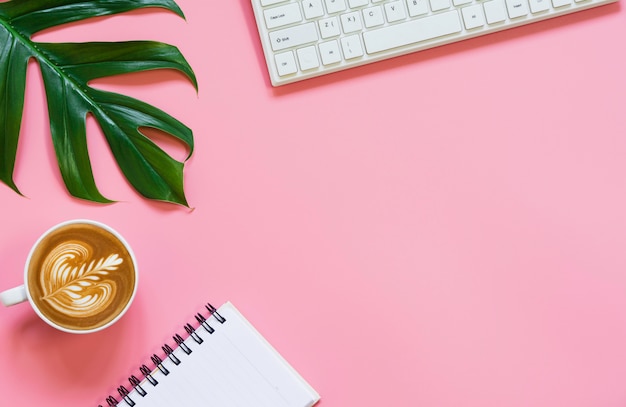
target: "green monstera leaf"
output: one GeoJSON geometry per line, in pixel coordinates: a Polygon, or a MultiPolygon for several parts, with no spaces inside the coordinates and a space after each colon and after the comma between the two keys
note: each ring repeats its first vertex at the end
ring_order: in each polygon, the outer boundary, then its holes
{"type": "Polygon", "coordinates": [[[41,67],[48,107],[51,133],[59,168],[70,195],[91,201],[105,203],[112,202],[101,194],[96,186],[87,149],[86,130],[86,116],[91,113],[99,124],[115,159],[123,174],[136,191],[146,198],[175,203],[187,206],[183,185],[183,163],[174,159],[141,132],[141,128],[155,128],[184,143],[189,152],[185,162],[193,153],[193,133],[188,127],[167,113],[142,101],[120,94],[99,90],[88,85],[91,80],[127,73],[156,69],[173,69],[182,72],[198,90],[194,72],[178,49],[171,45],[150,41],[68,43],[45,43],[32,41],[32,35],[45,29],[76,21],[150,7],[164,8],[184,18],[183,13],[173,0],[13,0],[0,3],[0,180],[18,193],[20,192],[13,179],[23,109],[27,66],[30,59],[35,59],[41,67]]]}

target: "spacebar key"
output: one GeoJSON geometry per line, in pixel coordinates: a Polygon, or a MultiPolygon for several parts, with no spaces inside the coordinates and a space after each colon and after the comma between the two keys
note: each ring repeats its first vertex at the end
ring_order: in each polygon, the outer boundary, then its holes
{"type": "Polygon", "coordinates": [[[457,10],[453,10],[431,16],[409,21],[409,22],[392,25],[382,28],[362,33],[367,53],[371,54],[436,38],[447,35],[461,32],[462,28],[457,10]]]}

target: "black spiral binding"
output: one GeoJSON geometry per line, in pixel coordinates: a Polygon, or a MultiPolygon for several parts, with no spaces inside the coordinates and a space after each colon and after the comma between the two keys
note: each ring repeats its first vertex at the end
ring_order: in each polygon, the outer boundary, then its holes
{"type": "Polygon", "coordinates": [[[118,391],[123,400],[130,406],[134,406],[136,404],[135,403],[131,398],[130,400],[129,394],[130,392],[124,386],[120,386],[119,388],[118,386],[118,391]]]}
{"type": "Polygon", "coordinates": [[[180,360],[173,354],[173,349],[167,344],[166,344],[162,346],[162,349],[166,355],[175,365],[179,365],[180,364],[180,360]]]}
{"type": "MultiPolygon", "coordinates": [[[[130,398],[130,394],[134,389],[141,397],[145,397],[149,393],[141,385],[142,381],[132,374],[128,379],[130,384],[130,390],[123,386],[119,386],[117,389],[120,398],[120,402],[113,396],[106,397],[106,402],[108,407],[118,406],[123,401],[128,406],[133,407],[136,403],[130,398]]],[[[195,318],[199,325],[196,329],[189,322],[183,326],[186,332],[197,344],[201,344],[205,341],[197,332],[198,328],[202,327],[208,334],[213,334],[216,330],[208,324],[207,318],[200,313],[198,313],[195,318]]],[[[145,380],[153,386],[157,386],[159,383],[152,375],[153,370],[144,364],[139,369],[145,380]]],[[[156,368],[166,377],[170,372],[163,364],[163,359],[154,353],[150,359],[156,368]]],[[[162,349],[166,356],[177,366],[183,362],[173,354],[174,351],[170,345],[164,344],[162,349]]],[[[185,354],[189,355],[193,352],[184,342],[183,336],[176,334],[173,337],[176,346],[182,349],[185,354]]],[[[226,319],[218,313],[217,309],[210,304],[206,304],[206,308],[210,316],[212,316],[221,324],[225,323],[226,319]]],[[[101,404],[97,407],[104,407],[101,404]]]]}

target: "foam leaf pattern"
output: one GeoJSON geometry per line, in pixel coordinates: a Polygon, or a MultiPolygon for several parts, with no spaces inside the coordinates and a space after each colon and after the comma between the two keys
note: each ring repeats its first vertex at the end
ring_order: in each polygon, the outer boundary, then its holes
{"type": "Polygon", "coordinates": [[[40,280],[43,291],[43,298],[56,310],[66,315],[76,317],[87,317],[95,315],[107,308],[112,302],[116,287],[114,280],[106,277],[111,273],[116,271],[123,260],[117,253],[95,260],[91,248],[80,242],[67,242],[58,246],[49,254],[44,262],[40,280]]]}

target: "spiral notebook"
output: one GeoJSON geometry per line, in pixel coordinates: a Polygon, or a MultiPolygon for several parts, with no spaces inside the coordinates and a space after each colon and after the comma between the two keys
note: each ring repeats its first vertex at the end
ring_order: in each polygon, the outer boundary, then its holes
{"type": "Polygon", "coordinates": [[[308,407],[318,403],[319,395],[263,337],[231,303],[228,302],[216,309],[208,303],[206,307],[208,316],[198,313],[195,317],[197,324],[196,329],[189,323],[185,325],[186,338],[178,334],[173,337],[173,346],[166,344],[162,346],[163,356],[152,355],[150,367],[145,364],[140,367],[138,375],[131,375],[127,386],[121,385],[116,389],[119,394],[110,396],[105,400],[108,406],[154,407],[169,406],[202,407],[308,407]]]}

